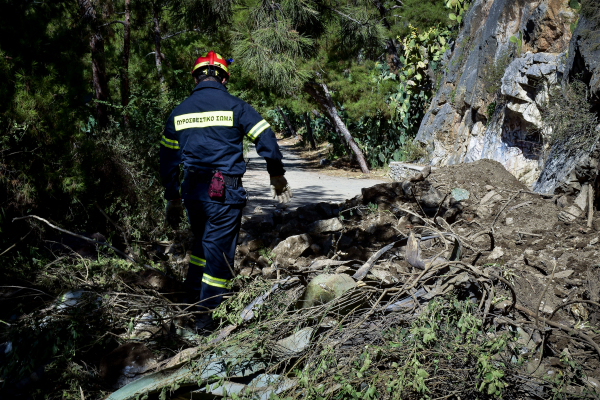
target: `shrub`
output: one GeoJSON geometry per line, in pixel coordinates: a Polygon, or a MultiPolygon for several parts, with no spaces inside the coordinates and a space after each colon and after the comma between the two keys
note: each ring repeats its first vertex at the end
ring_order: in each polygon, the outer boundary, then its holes
{"type": "Polygon", "coordinates": [[[485,90],[491,95],[495,95],[500,90],[502,83],[501,81],[507,68],[512,60],[512,50],[507,51],[502,53],[495,62],[488,64],[484,70],[483,75],[483,82],[485,90]]]}
{"type": "Polygon", "coordinates": [[[598,127],[598,115],[592,110],[593,106],[590,102],[587,85],[579,80],[576,80],[563,86],[551,89],[548,103],[541,109],[543,127],[540,133],[544,134],[551,144],[563,142],[568,150],[587,150],[599,136],[598,127]]]}

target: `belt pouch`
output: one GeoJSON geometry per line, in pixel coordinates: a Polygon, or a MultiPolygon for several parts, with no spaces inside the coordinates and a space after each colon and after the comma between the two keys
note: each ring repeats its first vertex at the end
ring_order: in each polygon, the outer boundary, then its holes
{"type": "Polygon", "coordinates": [[[216,171],[211,180],[208,190],[209,197],[213,200],[223,200],[225,197],[225,184],[223,176],[220,171],[216,171]]]}

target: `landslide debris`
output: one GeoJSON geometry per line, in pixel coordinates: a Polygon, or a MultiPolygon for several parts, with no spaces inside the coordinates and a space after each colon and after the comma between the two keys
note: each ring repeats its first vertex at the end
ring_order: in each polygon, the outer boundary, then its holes
{"type": "MultiPolygon", "coordinates": [[[[238,275],[231,296],[213,315],[221,324],[218,330],[206,338],[191,331],[190,308],[171,294],[176,288],[176,279],[160,276],[172,286],[148,290],[150,278],[137,282],[129,275],[127,296],[95,286],[93,292],[109,301],[87,298],[101,309],[116,302],[129,310],[113,318],[132,319],[126,332],[106,325],[103,329],[118,336],[119,347],[103,355],[114,366],[133,359],[131,349],[155,356],[131,366],[129,370],[103,379],[107,389],[126,384],[106,397],[113,400],[155,395],[167,398],[241,397],[346,398],[422,398],[425,394],[432,398],[597,398],[600,377],[599,314],[600,279],[597,261],[600,241],[600,220],[590,214],[590,205],[578,197],[544,196],[532,192],[495,161],[481,160],[473,163],[439,168],[402,182],[386,183],[363,189],[362,195],[341,204],[320,203],[288,212],[278,210],[271,214],[259,209],[243,220],[235,266],[238,275]],[[180,350],[164,351],[164,337],[178,341],[180,350]]],[[[163,257],[162,265],[168,276],[183,276],[189,251],[189,236],[182,232],[163,257]]]]}

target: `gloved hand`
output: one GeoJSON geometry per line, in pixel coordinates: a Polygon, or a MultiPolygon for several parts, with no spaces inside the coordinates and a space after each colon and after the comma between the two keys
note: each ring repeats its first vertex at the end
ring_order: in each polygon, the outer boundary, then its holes
{"type": "Polygon", "coordinates": [[[183,215],[183,206],[180,198],[173,200],[168,200],[165,212],[166,223],[174,229],[178,229],[183,215]]]}
{"type": "Polygon", "coordinates": [[[280,203],[288,203],[293,196],[291,188],[290,188],[286,179],[284,176],[271,176],[270,181],[270,188],[273,199],[277,198],[280,203]]]}

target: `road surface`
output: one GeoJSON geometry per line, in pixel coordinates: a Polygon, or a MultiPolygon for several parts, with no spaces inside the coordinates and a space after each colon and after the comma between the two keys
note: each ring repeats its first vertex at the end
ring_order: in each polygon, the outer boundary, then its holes
{"type": "MultiPolygon", "coordinates": [[[[323,202],[341,202],[360,194],[362,188],[369,187],[385,181],[372,179],[359,179],[326,175],[310,167],[308,163],[286,150],[286,146],[280,146],[284,159],[285,175],[292,189],[293,197],[286,209],[293,209],[307,204],[323,202]]],[[[249,194],[249,200],[243,214],[251,214],[258,205],[266,211],[275,209],[277,202],[271,198],[269,187],[269,176],[266,169],[266,163],[263,158],[259,157],[252,145],[247,157],[248,157],[247,171],[243,179],[243,184],[249,194]]]]}

